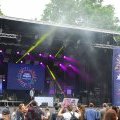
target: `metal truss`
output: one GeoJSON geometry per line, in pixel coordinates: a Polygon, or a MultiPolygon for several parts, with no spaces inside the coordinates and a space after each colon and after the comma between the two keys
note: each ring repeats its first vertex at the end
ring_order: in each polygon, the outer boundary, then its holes
{"type": "Polygon", "coordinates": [[[18,35],[14,34],[1,33],[0,34],[0,38],[8,38],[17,39],[18,35]]]}
{"type": "Polygon", "coordinates": [[[93,47],[100,48],[112,49],[116,48],[120,48],[120,46],[111,45],[103,44],[92,44],[93,47]]]}

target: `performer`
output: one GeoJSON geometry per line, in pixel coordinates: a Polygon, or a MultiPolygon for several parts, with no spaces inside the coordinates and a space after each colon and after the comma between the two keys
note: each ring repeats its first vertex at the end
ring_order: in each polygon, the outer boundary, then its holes
{"type": "Polygon", "coordinates": [[[35,89],[33,87],[30,91],[30,94],[31,100],[34,100],[35,89]]]}

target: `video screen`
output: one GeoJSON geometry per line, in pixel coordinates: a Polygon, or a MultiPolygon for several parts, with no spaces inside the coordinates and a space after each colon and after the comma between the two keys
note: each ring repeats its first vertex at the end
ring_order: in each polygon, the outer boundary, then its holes
{"type": "Polygon", "coordinates": [[[7,89],[22,90],[30,90],[31,88],[35,88],[37,90],[43,90],[44,88],[45,72],[45,71],[44,67],[43,67],[39,65],[35,65],[21,64],[15,64],[9,63],[8,65],[8,69],[7,84],[7,89]]]}

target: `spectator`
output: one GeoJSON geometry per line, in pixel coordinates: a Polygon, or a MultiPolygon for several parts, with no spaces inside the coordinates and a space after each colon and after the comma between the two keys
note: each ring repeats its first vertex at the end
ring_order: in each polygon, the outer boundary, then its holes
{"type": "Polygon", "coordinates": [[[105,112],[105,116],[104,120],[117,120],[118,119],[117,114],[115,110],[111,108],[112,109],[107,110],[106,114],[105,112]]]}
{"type": "Polygon", "coordinates": [[[17,111],[16,112],[16,119],[19,120],[24,120],[24,115],[25,105],[24,104],[20,104],[17,111]]]}
{"type": "Polygon", "coordinates": [[[45,111],[45,115],[43,117],[44,120],[50,120],[50,114],[51,116],[49,108],[46,108],[45,111]]]}
{"type": "Polygon", "coordinates": [[[16,108],[14,108],[13,113],[12,111],[11,118],[12,120],[16,120],[16,108]]]}
{"type": "Polygon", "coordinates": [[[2,114],[2,119],[5,120],[11,120],[10,113],[10,112],[8,108],[4,108],[6,109],[3,109],[2,114]]]}
{"type": "Polygon", "coordinates": [[[95,104],[91,103],[89,104],[89,108],[86,108],[85,113],[85,119],[88,120],[96,120],[96,113],[97,113],[95,109],[94,110],[94,105],[95,104]]]}
{"type": "Polygon", "coordinates": [[[101,120],[104,120],[104,116],[107,110],[108,110],[108,106],[107,103],[103,103],[102,108],[100,111],[101,116],[101,120]]]}
{"type": "Polygon", "coordinates": [[[64,120],[70,120],[73,115],[78,119],[80,119],[81,113],[80,112],[78,113],[73,111],[73,106],[72,105],[68,105],[67,108],[67,110],[64,114],[63,112],[65,108],[63,107],[65,106],[62,107],[58,113],[58,117],[59,116],[63,117],[64,120]]]}
{"type": "Polygon", "coordinates": [[[44,115],[42,111],[38,106],[36,101],[33,100],[30,104],[30,107],[29,105],[28,110],[25,116],[25,120],[42,120],[43,119],[43,115],[44,115]]]}

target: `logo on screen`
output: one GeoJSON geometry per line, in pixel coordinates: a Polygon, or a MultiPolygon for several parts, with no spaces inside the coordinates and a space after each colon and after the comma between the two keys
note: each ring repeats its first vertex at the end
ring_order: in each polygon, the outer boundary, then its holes
{"type": "Polygon", "coordinates": [[[21,86],[25,88],[32,88],[36,81],[37,81],[37,77],[34,70],[33,70],[28,67],[25,67],[21,68],[18,72],[18,81],[21,86]]]}

